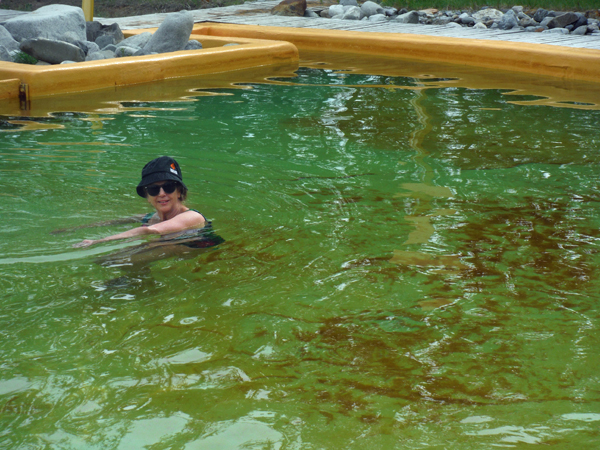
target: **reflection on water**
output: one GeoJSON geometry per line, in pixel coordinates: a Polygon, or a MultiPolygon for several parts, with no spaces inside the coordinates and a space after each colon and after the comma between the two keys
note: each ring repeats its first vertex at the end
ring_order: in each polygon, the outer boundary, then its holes
{"type": "Polygon", "coordinates": [[[283,69],[272,83],[263,81],[267,72],[168,82],[155,90],[138,87],[89,96],[81,113],[72,97],[31,106],[36,122],[54,126],[28,130],[9,122],[24,119],[7,113],[3,122],[0,179],[6,222],[0,231],[1,305],[0,448],[180,448],[184,449],[431,448],[472,449],[540,444],[564,448],[594,448],[598,440],[597,347],[599,323],[597,266],[600,218],[598,180],[598,88],[591,85],[412,62],[392,63],[386,59],[321,60],[321,55],[305,55],[308,66],[293,77],[283,69]],[[206,249],[132,242],[71,250],[72,243],[122,231],[132,225],[83,228],[87,224],[148,212],[148,205],[134,193],[140,169],[150,157],[171,153],[182,164],[191,206],[206,215],[226,241],[206,249]]]}

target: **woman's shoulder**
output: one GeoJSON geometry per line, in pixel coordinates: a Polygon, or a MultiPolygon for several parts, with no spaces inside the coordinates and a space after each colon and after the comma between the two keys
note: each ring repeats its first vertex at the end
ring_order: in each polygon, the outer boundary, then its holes
{"type": "Polygon", "coordinates": [[[205,222],[208,222],[206,218],[202,213],[195,209],[191,208],[189,208],[186,212],[192,211],[198,214],[203,218],[205,222]]]}

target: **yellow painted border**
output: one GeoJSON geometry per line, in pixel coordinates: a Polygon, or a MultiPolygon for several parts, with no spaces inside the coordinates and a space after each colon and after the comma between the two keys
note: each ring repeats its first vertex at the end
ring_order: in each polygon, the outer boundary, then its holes
{"type": "MultiPolygon", "coordinates": [[[[199,50],[183,51],[144,56],[120,58],[60,65],[36,66],[6,62],[0,63],[0,80],[17,80],[28,87],[28,100],[46,96],[158,81],[170,78],[176,78],[229,71],[261,66],[286,64],[297,65],[298,57],[298,50],[292,43],[241,38],[204,37],[196,37],[206,48],[199,50]],[[240,45],[222,47],[231,41],[240,45]]],[[[14,97],[14,81],[10,83],[0,83],[0,99],[14,97]]]]}
{"type": "Polygon", "coordinates": [[[595,82],[600,82],[600,50],[574,48],[543,44],[531,44],[525,43],[390,33],[341,31],[337,30],[321,30],[315,29],[203,23],[195,26],[192,33],[198,35],[241,37],[257,39],[273,39],[291,42],[301,51],[342,52],[407,58],[519,72],[595,82]]]}

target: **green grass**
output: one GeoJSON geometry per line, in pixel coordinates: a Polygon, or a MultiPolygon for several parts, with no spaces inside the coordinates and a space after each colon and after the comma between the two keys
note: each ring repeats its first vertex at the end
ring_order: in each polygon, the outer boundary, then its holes
{"type": "Polygon", "coordinates": [[[398,8],[405,8],[409,10],[417,10],[430,8],[434,8],[442,10],[477,10],[484,6],[488,6],[498,9],[507,9],[515,5],[523,6],[527,10],[535,10],[539,8],[543,8],[548,10],[565,11],[577,11],[584,12],[590,10],[598,11],[600,7],[600,1],[596,0],[589,0],[571,1],[565,0],[535,1],[519,2],[518,0],[509,3],[505,1],[476,1],[454,0],[383,0],[384,4],[398,8]]]}

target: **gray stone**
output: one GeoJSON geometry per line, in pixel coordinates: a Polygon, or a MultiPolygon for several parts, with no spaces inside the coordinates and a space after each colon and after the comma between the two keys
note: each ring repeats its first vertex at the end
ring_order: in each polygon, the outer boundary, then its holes
{"type": "Polygon", "coordinates": [[[382,22],[387,21],[387,18],[385,14],[376,14],[374,15],[368,17],[368,18],[370,21],[377,22],[382,22]]]}
{"type": "Polygon", "coordinates": [[[196,50],[201,49],[203,48],[201,43],[199,41],[195,40],[189,40],[185,47],[184,46],[184,50],[196,50]]]}
{"type": "Polygon", "coordinates": [[[459,24],[455,22],[449,22],[447,25],[447,27],[454,28],[461,28],[463,27],[459,24]]]}
{"type": "Polygon", "coordinates": [[[66,60],[80,62],[85,60],[85,54],[78,46],[62,41],[41,38],[39,39],[29,39],[22,42],[20,46],[21,50],[39,60],[43,60],[53,64],[58,64],[66,60]]]}
{"type": "Polygon", "coordinates": [[[532,18],[526,14],[522,12],[521,12],[517,14],[517,15],[519,26],[524,27],[533,26],[537,25],[536,21],[532,18]]]}
{"type": "Polygon", "coordinates": [[[322,11],[321,10],[320,17],[325,18],[330,18],[329,12],[329,8],[327,9],[326,9],[322,11]]]}
{"type": "Polygon", "coordinates": [[[476,20],[467,13],[462,13],[459,17],[459,22],[465,25],[474,25],[476,21],[474,21],[476,20]]]}
{"type": "Polygon", "coordinates": [[[533,16],[533,18],[536,22],[541,23],[544,18],[548,15],[549,11],[546,10],[542,8],[538,8],[540,9],[537,9],[533,16]]]}
{"type": "Polygon", "coordinates": [[[589,24],[587,27],[588,33],[592,33],[600,31],[600,26],[597,24],[589,24]]]}
{"type": "Polygon", "coordinates": [[[441,17],[437,17],[433,20],[433,24],[436,25],[445,25],[453,21],[452,17],[444,16],[439,16],[441,17]]]}
{"type": "Polygon", "coordinates": [[[573,30],[571,34],[576,35],[584,35],[587,33],[588,27],[587,25],[583,25],[573,30]]]}
{"type": "Polygon", "coordinates": [[[394,22],[397,22],[409,24],[418,24],[419,22],[419,15],[416,11],[412,11],[407,13],[399,15],[391,20],[394,22]]]}
{"type": "Polygon", "coordinates": [[[62,64],[73,64],[77,62],[75,61],[69,60],[65,60],[59,63],[62,64]]]}
{"type": "Polygon", "coordinates": [[[318,18],[319,16],[317,13],[311,10],[307,9],[305,12],[304,17],[311,18],[318,18]]]}
{"type": "Polygon", "coordinates": [[[45,61],[39,61],[34,65],[39,66],[46,66],[51,65],[51,64],[45,61]]]}
{"type": "Polygon", "coordinates": [[[571,12],[568,12],[555,17],[546,25],[551,29],[554,28],[562,28],[577,21],[580,18],[576,14],[571,12]]]}
{"type": "Polygon", "coordinates": [[[346,6],[358,6],[357,0],[340,0],[339,3],[339,5],[346,6]]]}
{"type": "Polygon", "coordinates": [[[148,32],[143,32],[143,33],[136,35],[130,37],[118,43],[116,48],[120,46],[133,46],[137,47],[142,48],[148,43],[152,36],[152,33],[148,32]]]}
{"type": "Polygon", "coordinates": [[[486,8],[488,9],[483,9],[477,12],[472,15],[476,22],[486,22],[490,20],[499,21],[503,18],[504,14],[503,12],[493,8],[486,8]]]}
{"type": "Polygon", "coordinates": [[[108,45],[117,43],[115,40],[114,36],[110,35],[102,35],[97,38],[94,42],[98,45],[99,48],[104,48],[108,45]]]}
{"type": "Polygon", "coordinates": [[[487,27],[484,23],[480,22],[477,22],[474,26],[473,28],[478,29],[487,29],[487,27]]]}
{"type": "Polygon", "coordinates": [[[511,9],[506,12],[498,24],[498,27],[503,30],[509,30],[519,26],[519,24],[515,12],[511,9]]]}
{"type": "Polygon", "coordinates": [[[578,12],[574,13],[578,16],[578,20],[577,21],[573,23],[574,28],[577,28],[586,25],[588,25],[588,21],[587,17],[583,14],[578,12]]]}
{"type": "Polygon", "coordinates": [[[8,51],[15,50],[19,50],[19,42],[15,40],[9,32],[4,27],[0,25],[0,45],[4,47],[8,51]]]}
{"type": "Polygon", "coordinates": [[[101,49],[101,52],[108,51],[115,53],[117,49],[117,46],[113,44],[111,44],[101,49]]]}
{"type": "Polygon", "coordinates": [[[87,48],[87,51],[85,51],[86,55],[90,53],[96,52],[100,51],[100,46],[98,45],[94,42],[85,41],[84,44],[87,48]]]}
{"type": "Polygon", "coordinates": [[[548,15],[540,22],[540,26],[542,26],[548,28],[548,25],[551,20],[553,20],[553,17],[548,15]]]}
{"type": "Polygon", "coordinates": [[[396,8],[390,7],[384,7],[384,11],[385,15],[389,17],[393,17],[397,15],[398,14],[398,10],[396,8]]]}
{"type": "Polygon", "coordinates": [[[193,15],[188,11],[179,11],[181,12],[168,14],[163,22],[143,48],[145,53],[155,52],[160,53],[170,52],[182,50],[188,42],[194,23],[193,15]]]}
{"type": "Polygon", "coordinates": [[[343,14],[338,14],[334,16],[330,19],[335,20],[343,20],[343,14]]]}
{"type": "Polygon", "coordinates": [[[2,45],[0,45],[0,61],[12,62],[12,58],[7,48],[2,45]]]}
{"type": "Polygon", "coordinates": [[[49,5],[40,8],[30,13],[11,18],[4,23],[5,28],[9,31],[15,40],[21,42],[28,39],[32,39],[43,38],[51,40],[63,40],[68,33],[73,33],[77,40],[86,41],[86,29],[85,20],[82,8],[64,5],[49,5]]]}
{"type": "Polygon", "coordinates": [[[120,42],[125,38],[118,24],[114,23],[110,25],[104,25],[96,21],[91,22],[86,22],[86,35],[88,41],[96,42],[100,37],[105,36],[112,36],[115,44],[120,42]]]}
{"type": "Polygon", "coordinates": [[[86,56],[85,61],[89,61],[102,60],[107,59],[106,55],[103,53],[99,51],[98,52],[94,52],[90,53],[86,56]]]}
{"type": "Polygon", "coordinates": [[[329,8],[329,16],[332,17],[336,16],[337,15],[344,14],[344,6],[342,5],[331,5],[329,8]]]}
{"type": "Polygon", "coordinates": [[[115,53],[116,57],[121,57],[138,56],[142,54],[141,51],[143,50],[138,47],[122,46],[118,46],[117,51],[115,53]]]}
{"type": "Polygon", "coordinates": [[[115,58],[116,56],[115,51],[107,49],[103,49],[99,52],[101,53],[108,59],[115,58]]]}
{"type": "Polygon", "coordinates": [[[363,16],[365,16],[369,17],[378,14],[383,14],[384,12],[383,8],[378,4],[372,1],[368,0],[362,4],[360,8],[363,16]]]}
{"type": "Polygon", "coordinates": [[[551,28],[553,29],[549,29],[542,32],[544,33],[548,33],[563,34],[569,34],[569,30],[568,30],[565,28],[551,28]]]}
{"type": "Polygon", "coordinates": [[[363,17],[362,12],[360,7],[356,6],[351,6],[343,15],[343,19],[346,20],[359,20],[363,17]]]}
{"type": "Polygon", "coordinates": [[[524,9],[524,7],[522,6],[513,6],[512,9],[516,14],[522,13],[524,9]]]}

